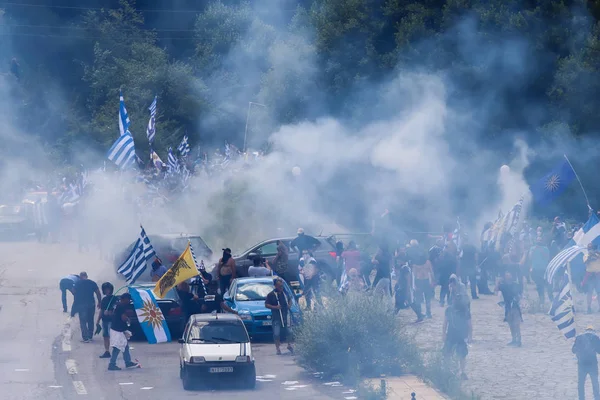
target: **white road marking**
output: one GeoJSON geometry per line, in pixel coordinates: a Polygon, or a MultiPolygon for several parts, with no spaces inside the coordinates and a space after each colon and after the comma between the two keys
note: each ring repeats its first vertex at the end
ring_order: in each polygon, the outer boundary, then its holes
{"type": "Polygon", "coordinates": [[[308,386],[309,385],[296,385],[292,386],[289,387],[293,388],[304,388],[308,386]]]}
{"type": "Polygon", "coordinates": [[[356,392],[356,390],[352,389],[350,389],[341,393],[346,394],[352,394],[356,392]]]}
{"type": "Polygon", "coordinates": [[[281,383],[283,384],[281,385],[295,385],[299,383],[298,381],[286,381],[281,383]]]}
{"type": "Polygon", "coordinates": [[[350,397],[345,397],[345,400],[355,400],[358,398],[354,396],[348,396],[350,397]]]}
{"type": "Polygon", "coordinates": [[[73,383],[76,393],[80,395],[87,395],[87,391],[82,381],[73,381],[73,383]]]}
{"type": "Polygon", "coordinates": [[[259,378],[257,376],[256,381],[261,382],[272,382],[272,380],[271,379],[267,379],[259,378]]]}
{"type": "Polygon", "coordinates": [[[153,387],[142,387],[141,390],[149,390],[153,389],[153,387]]]}
{"type": "Polygon", "coordinates": [[[15,369],[15,372],[27,372],[30,370],[28,369],[15,369]]]}
{"type": "Polygon", "coordinates": [[[76,361],[72,359],[69,359],[65,361],[65,364],[69,374],[72,375],[76,375],[77,373],[77,366],[76,361]]]}
{"type": "Polygon", "coordinates": [[[276,375],[263,375],[262,378],[268,379],[272,379],[276,378],[276,375]]]}
{"type": "Polygon", "coordinates": [[[119,383],[119,385],[132,385],[135,383],[131,382],[126,382],[122,383],[119,383]]]}
{"type": "Polygon", "coordinates": [[[335,382],[330,382],[324,383],[324,385],[329,386],[334,386],[341,385],[339,381],[338,383],[337,381],[335,382]]]}
{"type": "Polygon", "coordinates": [[[284,389],[290,391],[294,391],[297,389],[293,387],[288,387],[284,389]]]}
{"type": "Polygon", "coordinates": [[[58,385],[50,385],[49,388],[62,388],[62,386],[58,385]]]}
{"type": "Polygon", "coordinates": [[[62,344],[62,351],[65,352],[70,352],[71,350],[71,345],[64,342],[62,344]]]}
{"type": "Polygon", "coordinates": [[[71,350],[71,342],[72,332],[70,324],[71,317],[69,316],[68,315],[67,320],[65,326],[63,330],[62,349],[63,352],[70,352],[71,350]]]}

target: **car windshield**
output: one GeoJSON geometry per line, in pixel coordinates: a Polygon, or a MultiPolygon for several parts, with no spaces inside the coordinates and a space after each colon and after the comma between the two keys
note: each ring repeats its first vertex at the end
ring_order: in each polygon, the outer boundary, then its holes
{"type": "Polygon", "coordinates": [[[249,282],[245,283],[243,282],[238,284],[235,297],[235,301],[264,301],[269,293],[273,290],[273,284],[270,282],[249,282]]]}
{"type": "Polygon", "coordinates": [[[249,338],[247,333],[241,322],[222,321],[214,320],[215,321],[199,322],[195,322],[192,326],[188,335],[187,343],[249,343],[249,338]]]}

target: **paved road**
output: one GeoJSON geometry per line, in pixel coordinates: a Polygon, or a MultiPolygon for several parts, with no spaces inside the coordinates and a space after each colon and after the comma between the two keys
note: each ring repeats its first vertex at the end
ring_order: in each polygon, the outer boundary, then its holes
{"type": "MultiPolygon", "coordinates": [[[[540,312],[533,314],[527,311],[529,299],[538,299],[533,286],[528,284],[523,314],[522,335],[523,348],[508,348],[507,344],[511,339],[510,332],[507,324],[503,322],[503,309],[497,305],[499,298],[495,296],[483,296],[478,300],[474,300],[471,305],[473,324],[473,343],[469,350],[467,361],[467,374],[470,379],[462,384],[468,392],[479,394],[483,400],[498,399],[522,400],[529,399],[577,399],[577,372],[576,359],[571,352],[572,342],[564,338],[547,314],[540,312]]],[[[433,319],[414,325],[415,315],[409,310],[403,310],[400,317],[409,322],[408,329],[416,334],[416,340],[423,349],[438,351],[442,344],[441,339],[444,309],[435,301],[432,306],[433,319]]],[[[595,313],[590,315],[578,313],[575,318],[578,333],[582,333],[586,326],[592,324],[600,331],[600,315],[597,304],[593,305],[595,313]]],[[[583,295],[575,294],[576,309],[585,311],[583,295]]],[[[591,385],[588,379],[586,387],[586,398],[592,400],[591,385]]]]}
{"type": "MultiPolygon", "coordinates": [[[[71,321],[67,314],[62,313],[58,285],[61,277],[84,270],[99,284],[107,279],[115,282],[115,274],[111,265],[100,261],[95,254],[80,254],[72,246],[39,244],[34,242],[0,243],[0,338],[0,378],[3,400],[27,400],[32,399],[57,400],[82,398],[99,399],[136,399],[142,396],[146,399],[185,398],[203,394],[183,391],[178,372],[178,343],[155,345],[136,342],[132,344],[132,356],[141,362],[142,368],[133,370],[107,371],[107,360],[97,358],[103,349],[100,337],[88,344],[81,343],[77,317],[71,321]]],[[[295,364],[292,356],[276,356],[273,345],[269,343],[253,344],[257,364],[258,386],[252,394],[242,390],[217,390],[210,393],[211,398],[241,399],[250,396],[265,399],[339,399],[352,400],[355,396],[346,388],[320,381],[307,374],[295,364]]],[[[69,303],[73,300],[69,293],[69,303]]]]}

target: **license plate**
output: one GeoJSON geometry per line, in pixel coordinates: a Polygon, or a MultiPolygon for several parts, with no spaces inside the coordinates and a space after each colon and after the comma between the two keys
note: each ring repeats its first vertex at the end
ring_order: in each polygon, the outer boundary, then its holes
{"type": "Polygon", "coordinates": [[[213,367],[209,369],[210,374],[211,373],[229,373],[233,372],[233,367],[213,367]]]}
{"type": "Polygon", "coordinates": [[[272,321],[263,321],[262,324],[264,326],[270,326],[272,325],[272,321]]]}

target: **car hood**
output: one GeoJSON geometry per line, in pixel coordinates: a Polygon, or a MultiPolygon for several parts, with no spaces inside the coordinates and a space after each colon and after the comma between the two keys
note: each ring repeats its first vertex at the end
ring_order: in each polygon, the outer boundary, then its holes
{"type": "Polygon", "coordinates": [[[236,357],[243,355],[251,356],[251,348],[249,343],[205,344],[184,344],[187,347],[186,351],[189,356],[197,357],[201,356],[204,357],[207,362],[222,361],[235,361],[236,357]]]}
{"type": "Polygon", "coordinates": [[[235,303],[237,311],[242,310],[247,310],[254,314],[254,313],[269,312],[270,314],[270,310],[265,307],[265,301],[263,300],[261,301],[238,301],[235,303]]]}

